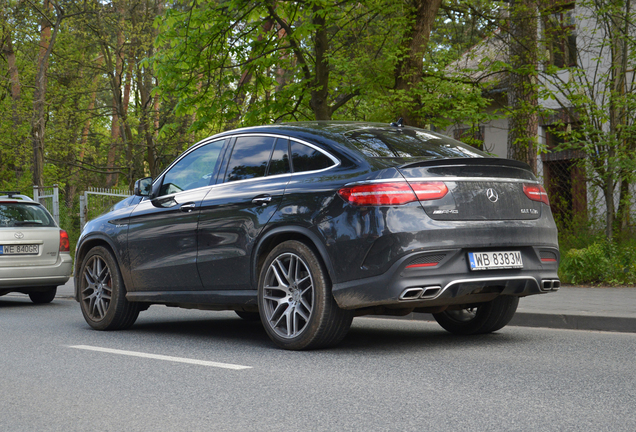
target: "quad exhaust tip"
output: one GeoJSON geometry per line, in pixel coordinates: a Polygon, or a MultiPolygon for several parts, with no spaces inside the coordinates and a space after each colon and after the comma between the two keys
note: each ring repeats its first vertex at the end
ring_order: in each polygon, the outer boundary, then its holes
{"type": "Polygon", "coordinates": [[[441,290],[441,286],[430,286],[428,287],[418,287],[408,288],[403,291],[399,296],[399,300],[408,300],[427,299],[434,298],[441,290]]]}
{"type": "Polygon", "coordinates": [[[547,280],[542,280],[541,286],[541,290],[545,292],[550,291],[555,291],[559,289],[560,287],[560,280],[558,279],[545,279],[547,280]]]}

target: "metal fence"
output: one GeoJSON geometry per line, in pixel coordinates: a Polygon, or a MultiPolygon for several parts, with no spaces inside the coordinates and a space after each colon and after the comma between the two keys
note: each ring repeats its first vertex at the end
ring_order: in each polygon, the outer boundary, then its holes
{"type": "Polygon", "coordinates": [[[57,184],[52,185],[54,186],[44,186],[42,189],[37,186],[33,186],[33,195],[34,201],[38,202],[45,206],[50,213],[51,213],[58,225],[60,224],[60,217],[59,194],[59,188],[57,184]]]}
{"type": "Polygon", "coordinates": [[[118,202],[132,195],[132,191],[102,188],[95,188],[91,187],[80,195],[79,200],[80,232],[84,227],[86,222],[108,211],[114,205],[118,202]]]}

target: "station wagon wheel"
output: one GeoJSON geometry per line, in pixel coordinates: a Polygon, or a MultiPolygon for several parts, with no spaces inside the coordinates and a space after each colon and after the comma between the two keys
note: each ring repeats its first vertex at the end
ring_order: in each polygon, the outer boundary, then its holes
{"type": "Polygon", "coordinates": [[[306,349],[324,347],[338,343],[347,333],[352,321],[352,312],[339,309],[331,293],[331,286],[326,272],[320,260],[308,246],[298,241],[287,241],[274,248],[267,257],[261,271],[258,297],[261,320],[270,338],[278,345],[287,349],[306,349]]]}
{"type": "Polygon", "coordinates": [[[56,295],[57,291],[57,287],[53,286],[41,291],[35,291],[28,294],[32,302],[36,304],[44,304],[52,302],[56,295]]]}
{"type": "Polygon", "coordinates": [[[489,302],[482,303],[458,310],[448,310],[433,315],[436,321],[446,330],[452,333],[461,335],[482,334],[494,332],[502,328],[510,322],[513,317],[518,305],[519,298],[514,296],[500,296],[489,302]]]}
{"type": "Polygon", "coordinates": [[[102,246],[91,248],[84,259],[81,268],[79,292],[81,309],[85,319],[90,326],[99,330],[114,330],[128,328],[134,323],[139,313],[139,305],[127,301],[125,297],[125,286],[117,263],[110,251],[102,246]]]}

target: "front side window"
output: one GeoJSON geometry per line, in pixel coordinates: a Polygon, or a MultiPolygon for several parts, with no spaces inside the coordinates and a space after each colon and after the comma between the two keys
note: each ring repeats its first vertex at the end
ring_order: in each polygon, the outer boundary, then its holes
{"type": "Polygon", "coordinates": [[[268,163],[272,154],[275,138],[262,136],[237,137],[230,159],[225,177],[225,182],[237,181],[265,176],[268,163]]]}
{"type": "Polygon", "coordinates": [[[165,174],[160,191],[160,196],[166,195],[210,185],[216,177],[219,167],[219,159],[221,151],[225,143],[225,140],[219,140],[204,145],[189,153],[181,159],[165,174]]]}
{"type": "Polygon", "coordinates": [[[45,210],[37,204],[9,203],[0,203],[0,227],[12,227],[39,226],[52,227],[56,225],[53,220],[45,210]]]}

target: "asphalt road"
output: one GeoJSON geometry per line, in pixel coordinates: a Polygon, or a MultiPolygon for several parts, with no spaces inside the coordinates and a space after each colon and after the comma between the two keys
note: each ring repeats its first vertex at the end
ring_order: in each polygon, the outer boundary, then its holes
{"type": "Polygon", "coordinates": [[[0,297],[0,431],[440,431],[591,431],[636,431],[636,334],[507,327],[495,334],[473,337],[453,337],[431,322],[355,318],[351,332],[339,347],[325,351],[287,352],[273,347],[260,325],[243,321],[230,312],[193,311],[156,306],[141,314],[133,329],[120,332],[94,332],[84,323],[78,304],[69,299],[56,299],[51,305],[33,305],[26,297],[10,296],[0,297]]]}

